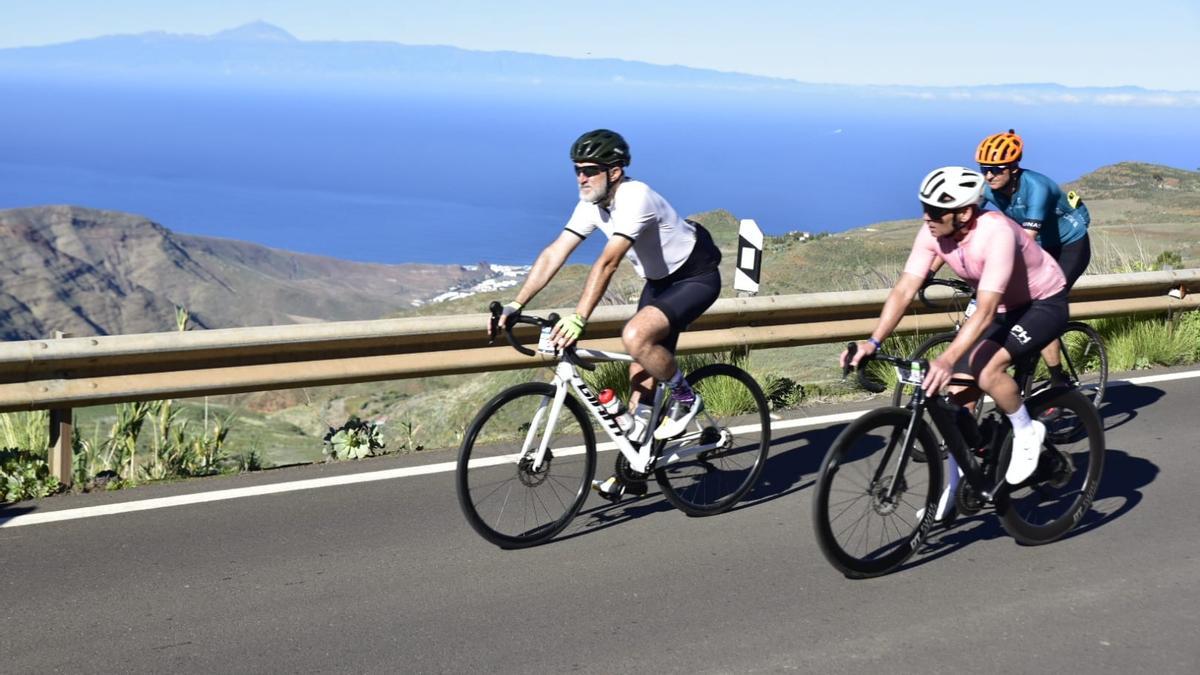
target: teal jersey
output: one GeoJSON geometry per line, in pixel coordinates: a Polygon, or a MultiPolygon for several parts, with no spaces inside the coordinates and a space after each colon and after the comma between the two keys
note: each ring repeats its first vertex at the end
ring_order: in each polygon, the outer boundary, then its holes
{"type": "Polygon", "coordinates": [[[1078,200],[1073,208],[1067,196],[1054,181],[1042,174],[1021,168],[1017,190],[1010,196],[995,194],[990,187],[985,187],[985,198],[1022,227],[1037,230],[1037,241],[1043,248],[1055,255],[1066,245],[1079,240],[1087,235],[1090,215],[1085,204],[1078,200]]]}

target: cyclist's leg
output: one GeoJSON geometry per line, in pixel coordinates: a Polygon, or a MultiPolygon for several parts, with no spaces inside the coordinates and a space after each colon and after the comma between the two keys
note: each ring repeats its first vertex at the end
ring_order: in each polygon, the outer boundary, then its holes
{"type": "Polygon", "coordinates": [[[981,389],[991,396],[997,408],[1009,416],[1017,411],[1023,404],[1016,381],[1007,371],[1012,362],[1013,358],[1010,352],[992,339],[984,339],[973,353],[972,365],[974,373],[981,389]]]}
{"type": "Polygon", "coordinates": [[[695,393],[679,368],[674,356],[675,347],[680,333],[714,303],[720,293],[720,272],[714,269],[693,276],[661,283],[661,287],[647,306],[639,312],[649,314],[656,309],[669,325],[669,332],[662,343],[643,347],[641,354],[631,352],[647,371],[668,385],[671,391],[670,403],[660,425],[655,431],[655,438],[662,440],[678,435],[703,407],[702,399],[695,393]]]}
{"type": "MultiPolygon", "coordinates": [[[[631,393],[628,405],[634,417],[634,430],[629,437],[636,443],[646,443],[654,430],[649,427],[651,413],[647,407],[653,405],[655,381],[668,381],[678,370],[674,354],[679,332],[671,318],[655,303],[667,287],[648,281],[639,300],[639,310],[626,324],[622,331],[622,341],[625,349],[634,359],[629,368],[631,393]]],[[[645,494],[645,483],[626,483],[615,474],[607,480],[594,482],[594,486],[601,495],[609,499],[618,499],[624,494],[645,494]]]]}
{"type": "Polygon", "coordinates": [[[622,330],[622,339],[625,349],[636,361],[631,366],[631,384],[635,385],[635,395],[651,396],[654,381],[667,379],[671,377],[677,369],[673,350],[678,338],[678,333],[673,327],[668,317],[656,306],[651,304],[641,308],[622,330]],[[632,379],[634,373],[640,376],[636,379],[632,379]]]}
{"type": "MultiPolygon", "coordinates": [[[[1085,235],[1082,239],[1064,246],[1055,257],[1063,272],[1067,283],[1065,288],[1068,292],[1087,268],[1090,262],[1091,252],[1089,236],[1085,235]]],[[[1060,343],[1057,339],[1052,339],[1042,351],[1042,356],[1050,372],[1052,384],[1057,385],[1065,384],[1067,379],[1062,371],[1060,343]]]]}
{"type": "Polygon", "coordinates": [[[1022,399],[1017,382],[1005,371],[1014,361],[1035,354],[1062,332],[1067,322],[1066,291],[1056,296],[1032,302],[1024,307],[1007,312],[1001,326],[1005,331],[991,329],[983,335],[984,341],[973,355],[973,366],[979,368],[977,374],[981,387],[993,398],[998,408],[1008,416],[1014,432],[1011,458],[1006,476],[1008,482],[1015,484],[1027,478],[1036,467],[1045,433],[1044,424],[1031,419],[1022,399]]]}
{"type": "Polygon", "coordinates": [[[631,411],[644,399],[648,404],[652,402],[653,390],[657,380],[668,378],[676,371],[674,352],[679,333],[668,312],[670,308],[665,311],[658,299],[669,287],[668,283],[647,280],[638,301],[638,311],[623,328],[622,339],[625,349],[635,360],[630,366],[631,398],[629,404],[631,411]]]}

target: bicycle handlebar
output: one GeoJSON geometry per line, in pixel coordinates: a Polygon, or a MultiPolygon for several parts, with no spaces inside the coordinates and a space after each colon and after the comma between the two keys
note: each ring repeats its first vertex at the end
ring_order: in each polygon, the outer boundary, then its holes
{"type": "MultiPolygon", "coordinates": [[[[518,311],[510,315],[504,327],[504,334],[510,345],[519,352],[528,356],[536,356],[538,352],[528,348],[517,342],[512,332],[515,324],[526,324],[536,326],[540,329],[551,328],[557,324],[560,318],[557,313],[552,313],[544,318],[531,315],[525,315],[518,311]]],[[[502,314],[503,306],[497,301],[493,301],[489,306],[491,317],[489,324],[489,345],[493,343],[499,327],[499,319],[502,314]]],[[[572,364],[589,371],[595,370],[595,365],[587,362],[577,356],[574,345],[562,351],[562,358],[572,364]]]]}
{"type": "MultiPolygon", "coordinates": [[[[881,382],[877,382],[867,377],[866,366],[871,360],[883,361],[898,366],[911,367],[914,363],[918,364],[923,372],[928,372],[928,361],[924,359],[914,360],[890,355],[880,352],[875,353],[864,356],[857,365],[857,381],[861,387],[872,393],[880,393],[887,389],[887,385],[881,382]]],[[[843,380],[848,376],[852,368],[850,364],[857,351],[857,342],[849,342],[846,347],[847,351],[846,363],[843,367],[843,380]]]]}
{"type": "Polygon", "coordinates": [[[925,280],[918,292],[918,296],[923,305],[932,309],[938,309],[942,308],[926,297],[926,291],[930,288],[936,286],[944,286],[949,288],[958,293],[973,297],[976,291],[970,284],[958,279],[933,278],[925,280]]]}

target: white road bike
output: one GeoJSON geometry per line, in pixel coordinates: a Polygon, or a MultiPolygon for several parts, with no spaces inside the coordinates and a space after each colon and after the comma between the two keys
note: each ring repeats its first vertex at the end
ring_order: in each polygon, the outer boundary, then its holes
{"type": "MultiPolygon", "coordinates": [[[[681,434],[669,440],[652,440],[640,445],[631,442],[614,417],[603,408],[596,394],[581,376],[578,369],[594,370],[590,361],[632,362],[628,354],[580,348],[556,352],[546,339],[558,316],[515,315],[508,320],[504,335],[516,350],[556,361],[552,382],[527,382],[505,389],[485,404],[467,430],[459,453],[456,480],[459,503],[468,522],[483,538],[502,548],[521,548],[545,542],[563,530],[578,513],[591,488],[599,448],[589,414],[606,433],[616,451],[616,475],[625,482],[647,481],[653,475],[667,501],[690,516],[707,516],[727,511],[752,488],[763,468],[770,442],[768,403],[760,387],[748,373],[730,364],[708,364],[687,375],[688,381],[704,400],[705,407],[681,434]],[[537,352],[520,344],[511,333],[515,324],[531,324],[541,329],[543,338],[537,352]]],[[[667,407],[666,386],[657,384],[648,438],[667,407]]],[[[492,303],[493,336],[501,307],[492,303]]]]}

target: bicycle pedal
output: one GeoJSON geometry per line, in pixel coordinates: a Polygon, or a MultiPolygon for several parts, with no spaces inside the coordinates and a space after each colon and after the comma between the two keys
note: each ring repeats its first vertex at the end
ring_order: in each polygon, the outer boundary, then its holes
{"type": "Polygon", "coordinates": [[[614,476],[603,481],[597,480],[592,480],[592,488],[603,498],[614,503],[618,502],[624,494],[626,490],[626,485],[614,476]]]}

